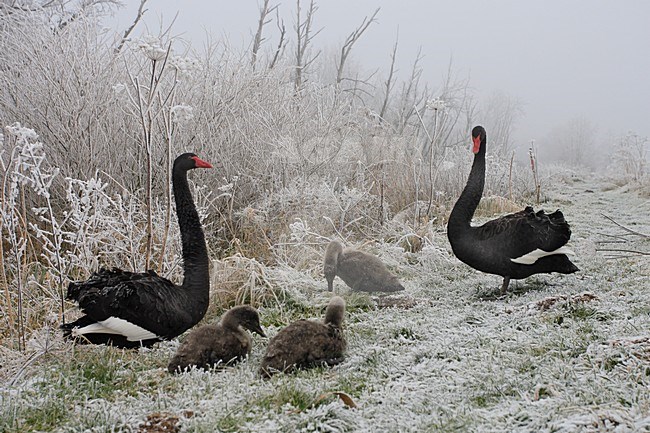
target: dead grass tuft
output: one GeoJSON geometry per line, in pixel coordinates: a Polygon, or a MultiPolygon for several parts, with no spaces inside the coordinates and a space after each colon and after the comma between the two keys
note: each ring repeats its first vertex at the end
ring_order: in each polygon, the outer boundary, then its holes
{"type": "Polygon", "coordinates": [[[560,296],[548,297],[536,302],[535,304],[535,308],[542,312],[546,311],[550,309],[559,302],[571,303],[574,304],[585,303],[599,299],[596,295],[590,292],[583,292],[583,293],[571,296],[560,296]]]}
{"type": "Polygon", "coordinates": [[[248,304],[257,307],[274,298],[272,290],[273,286],[268,276],[266,266],[255,259],[236,254],[221,260],[214,260],[211,276],[211,283],[210,306],[205,317],[215,317],[222,311],[236,305],[248,304]]]}
{"type": "Polygon", "coordinates": [[[491,196],[487,196],[482,198],[475,213],[475,217],[490,217],[496,215],[521,211],[525,207],[520,204],[505,197],[493,195],[491,196]]]}
{"type": "Polygon", "coordinates": [[[147,415],[146,421],[139,425],[138,433],[176,433],[181,430],[181,426],[178,421],[181,421],[181,417],[186,418],[191,418],[194,414],[192,411],[186,410],[180,416],[165,412],[157,412],[147,415]]]}

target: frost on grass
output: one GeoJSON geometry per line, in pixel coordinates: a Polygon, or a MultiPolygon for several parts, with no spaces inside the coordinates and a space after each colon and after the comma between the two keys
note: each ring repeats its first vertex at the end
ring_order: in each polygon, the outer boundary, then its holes
{"type": "MultiPolygon", "coordinates": [[[[609,233],[617,233],[618,227],[593,223],[598,212],[616,210],[620,222],[647,232],[650,224],[643,217],[644,199],[592,187],[596,195],[584,195],[585,185],[578,181],[555,193],[547,207],[561,207],[572,226],[579,273],[568,275],[538,275],[515,283],[506,298],[497,298],[500,277],[483,274],[461,264],[450,255],[444,232],[428,231],[425,247],[413,254],[392,243],[379,242],[363,246],[381,257],[405,280],[406,296],[423,302],[384,304],[366,294],[351,293],[343,284],[336,287],[349,303],[345,329],[349,347],[346,361],[332,369],[314,369],[264,380],[256,373],[268,340],[254,335],[252,353],[246,361],[220,372],[191,371],[174,377],[163,370],[179,341],[166,342],[147,350],[125,351],[99,347],[74,347],[64,344],[27,366],[15,384],[8,377],[1,390],[3,428],[13,432],[28,424],[45,431],[135,430],[167,421],[180,431],[363,431],[614,432],[650,430],[650,320],[648,266],[643,257],[608,259],[594,247],[609,233]],[[356,403],[354,409],[335,396],[342,391],[356,403]]],[[[319,318],[329,296],[317,271],[324,242],[310,223],[296,220],[280,255],[286,262],[271,266],[235,255],[214,265],[214,287],[227,282],[258,300],[264,330],[271,337],[296,318],[319,318]],[[299,260],[290,254],[293,247],[306,254],[305,266],[299,270],[286,264],[299,260]],[[273,293],[270,303],[260,293],[273,293]]],[[[29,345],[39,351],[48,334],[39,334],[29,345]]]]}

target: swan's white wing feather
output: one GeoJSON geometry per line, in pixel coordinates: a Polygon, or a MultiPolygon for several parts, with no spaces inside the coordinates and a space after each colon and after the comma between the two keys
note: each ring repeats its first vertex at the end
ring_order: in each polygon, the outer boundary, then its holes
{"type": "Polygon", "coordinates": [[[564,246],[560,248],[550,252],[539,249],[539,248],[529,253],[517,258],[511,258],[510,260],[515,263],[527,265],[533,264],[540,258],[547,256],[559,254],[574,255],[576,254],[567,247],[564,246]]]}
{"type": "Polygon", "coordinates": [[[99,333],[123,335],[129,341],[136,341],[160,338],[157,335],[143,328],[133,324],[123,319],[116,317],[110,317],[106,319],[83,327],[73,329],[72,334],[76,336],[93,333],[99,333]]]}

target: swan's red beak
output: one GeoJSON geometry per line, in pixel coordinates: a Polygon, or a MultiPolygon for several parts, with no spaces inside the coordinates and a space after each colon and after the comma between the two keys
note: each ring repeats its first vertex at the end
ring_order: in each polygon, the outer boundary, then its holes
{"type": "Polygon", "coordinates": [[[472,137],[473,143],[473,153],[476,154],[478,153],[480,149],[481,141],[480,135],[476,137],[472,137]]]}
{"type": "Polygon", "coordinates": [[[191,157],[195,162],[197,168],[212,168],[212,165],[209,163],[200,159],[198,156],[191,157]]]}

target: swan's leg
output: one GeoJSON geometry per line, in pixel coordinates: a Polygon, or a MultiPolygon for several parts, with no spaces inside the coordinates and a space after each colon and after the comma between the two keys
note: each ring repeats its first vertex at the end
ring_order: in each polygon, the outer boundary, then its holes
{"type": "Polygon", "coordinates": [[[501,295],[504,295],[509,285],[510,278],[509,276],[505,276],[503,280],[503,283],[500,292],[501,295]]]}

